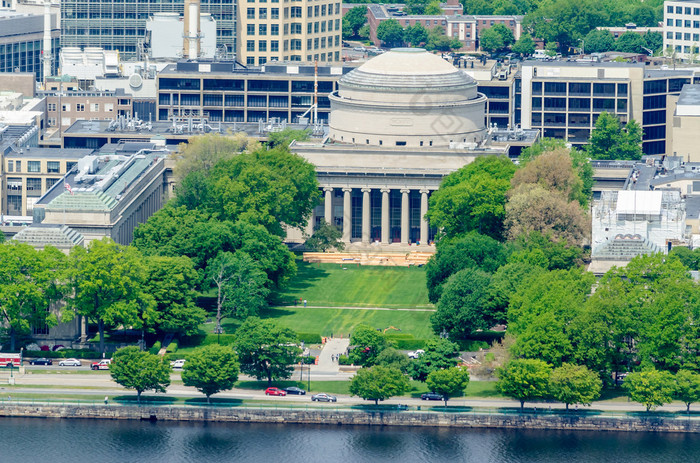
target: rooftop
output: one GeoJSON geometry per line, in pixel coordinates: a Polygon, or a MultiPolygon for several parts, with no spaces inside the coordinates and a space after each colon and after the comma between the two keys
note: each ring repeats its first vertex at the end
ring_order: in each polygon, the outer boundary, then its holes
{"type": "Polygon", "coordinates": [[[21,152],[13,150],[5,155],[5,157],[10,159],[21,158],[37,158],[60,159],[79,159],[94,152],[92,149],[72,148],[59,148],[30,147],[22,149],[21,152]]]}

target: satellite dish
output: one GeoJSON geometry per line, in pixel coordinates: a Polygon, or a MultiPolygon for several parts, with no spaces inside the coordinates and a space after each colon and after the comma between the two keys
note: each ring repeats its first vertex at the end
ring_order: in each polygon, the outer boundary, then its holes
{"type": "Polygon", "coordinates": [[[130,87],[134,89],[138,89],[142,87],[143,81],[142,77],[138,74],[132,74],[129,78],[129,83],[130,87]]]}

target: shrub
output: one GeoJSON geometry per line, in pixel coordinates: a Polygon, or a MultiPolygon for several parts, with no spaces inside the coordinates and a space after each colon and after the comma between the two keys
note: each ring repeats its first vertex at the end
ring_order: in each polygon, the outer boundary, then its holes
{"type": "Polygon", "coordinates": [[[161,343],[160,341],[156,341],[149,350],[150,353],[155,355],[156,353],[157,355],[161,348],[161,343]]]}
{"type": "Polygon", "coordinates": [[[315,364],[315,356],[310,356],[306,357],[302,357],[302,363],[308,365],[315,364]]]}
{"type": "Polygon", "coordinates": [[[169,353],[174,353],[177,351],[178,347],[178,342],[176,341],[172,341],[167,347],[166,352],[169,353]]]}
{"type": "Polygon", "coordinates": [[[230,345],[234,344],[235,340],[235,336],[231,334],[223,334],[219,335],[213,334],[208,334],[204,339],[200,345],[203,346],[211,344],[230,345]]]}
{"type": "Polygon", "coordinates": [[[322,341],[320,334],[316,333],[298,332],[297,335],[299,341],[303,341],[306,344],[320,344],[322,341]]]}
{"type": "Polygon", "coordinates": [[[412,334],[404,333],[392,333],[386,335],[386,338],[393,343],[396,347],[396,349],[403,350],[413,350],[420,349],[424,348],[427,340],[423,339],[416,339],[412,334]]]}
{"type": "Polygon", "coordinates": [[[351,365],[352,363],[349,357],[345,355],[341,355],[338,360],[339,365],[351,365]]]}

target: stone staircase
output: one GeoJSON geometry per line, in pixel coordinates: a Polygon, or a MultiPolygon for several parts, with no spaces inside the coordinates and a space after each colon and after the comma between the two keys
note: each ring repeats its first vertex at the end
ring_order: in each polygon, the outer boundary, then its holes
{"type": "Polygon", "coordinates": [[[386,266],[398,267],[419,266],[425,265],[429,259],[433,254],[432,252],[412,251],[411,252],[393,253],[372,253],[368,252],[338,253],[307,252],[303,253],[303,261],[311,263],[323,263],[338,264],[359,265],[386,266]]]}

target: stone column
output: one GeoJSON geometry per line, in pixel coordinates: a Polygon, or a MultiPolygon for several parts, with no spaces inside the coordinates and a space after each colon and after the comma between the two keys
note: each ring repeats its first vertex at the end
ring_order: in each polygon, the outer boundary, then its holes
{"type": "Polygon", "coordinates": [[[329,224],[334,225],[332,214],[332,209],[333,187],[324,187],[325,196],[324,207],[324,217],[325,221],[329,224]]]}
{"type": "Polygon", "coordinates": [[[410,213],[409,205],[409,194],[410,190],[406,189],[400,190],[402,194],[401,211],[401,244],[409,244],[409,211],[410,213]]]}
{"type": "Polygon", "coordinates": [[[351,240],[352,209],[351,194],[352,188],[343,188],[344,196],[343,219],[343,229],[342,238],[344,242],[349,243],[351,240]]]}
{"type": "Polygon", "coordinates": [[[361,190],[363,194],[362,211],[362,244],[369,244],[371,237],[371,203],[370,196],[371,188],[364,188],[361,190]]]}
{"type": "Polygon", "coordinates": [[[428,245],[429,228],[427,219],[425,218],[428,208],[428,196],[429,190],[425,189],[420,190],[421,195],[420,220],[420,245],[428,245]]]}
{"type": "Polygon", "coordinates": [[[312,211],[308,220],[305,231],[308,236],[312,236],[314,231],[315,217],[313,210],[312,211]]]}
{"type": "Polygon", "coordinates": [[[389,189],[381,189],[382,196],[381,213],[381,244],[389,244],[390,234],[390,203],[389,205],[390,197],[389,195],[390,191],[389,189]]]}

